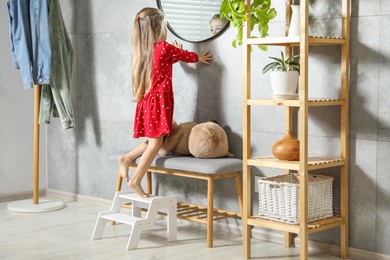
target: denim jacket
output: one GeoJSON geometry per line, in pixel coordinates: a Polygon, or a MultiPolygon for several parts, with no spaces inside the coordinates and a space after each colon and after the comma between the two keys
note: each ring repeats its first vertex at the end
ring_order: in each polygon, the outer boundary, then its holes
{"type": "Polygon", "coordinates": [[[24,88],[32,88],[34,84],[50,84],[51,70],[51,55],[50,36],[48,22],[48,18],[49,8],[47,0],[8,0],[7,3],[9,18],[9,30],[11,42],[13,65],[15,69],[20,69],[22,77],[24,88]]]}
{"type": "Polygon", "coordinates": [[[74,116],[71,98],[70,88],[73,70],[74,51],[66,28],[64,23],[60,5],[58,0],[49,0],[50,9],[49,14],[49,22],[51,46],[52,51],[51,68],[51,85],[44,84],[42,85],[40,109],[39,119],[39,123],[50,123],[50,115],[59,116],[60,118],[63,129],[74,128],[74,116]]]}

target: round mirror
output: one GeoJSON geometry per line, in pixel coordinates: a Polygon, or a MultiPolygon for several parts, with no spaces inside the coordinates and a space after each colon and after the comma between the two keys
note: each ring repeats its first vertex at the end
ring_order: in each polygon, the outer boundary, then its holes
{"type": "Polygon", "coordinates": [[[165,14],[168,22],[168,28],[172,33],[181,39],[190,42],[200,42],[215,38],[222,34],[228,27],[228,21],[219,19],[219,15],[220,7],[222,0],[157,0],[158,8],[162,10],[165,14]]]}

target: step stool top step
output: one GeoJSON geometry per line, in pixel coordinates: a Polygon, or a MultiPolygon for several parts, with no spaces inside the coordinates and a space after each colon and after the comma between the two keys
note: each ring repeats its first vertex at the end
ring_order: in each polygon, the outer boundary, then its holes
{"type": "Polygon", "coordinates": [[[154,199],[158,198],[160,199],[165,197],[158,196],[155,196],[153,195],[147,198],[143,198],[139,196],[135,193],[126,193],[124,194],[120,194],[119,197],[125,199],[132,201],[135,201],[149,203],[154,199]]]}

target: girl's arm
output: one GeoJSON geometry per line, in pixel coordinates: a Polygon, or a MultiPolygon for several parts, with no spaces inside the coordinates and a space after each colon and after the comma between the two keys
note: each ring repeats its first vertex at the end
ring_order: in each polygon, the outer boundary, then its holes
{"type": "Polygon", "coordinates": [[[191,52],[184,50],[182,50],[182,44],[178,43],[175,39],[171,46],[173,46],[171,49],[172,59],[173,63],[180,61],[189,62],[199,62],[207,64],[212,60],[212,54],[208,52],[203,53],[203,54],[198,56],[195,52],[191,52]]]}

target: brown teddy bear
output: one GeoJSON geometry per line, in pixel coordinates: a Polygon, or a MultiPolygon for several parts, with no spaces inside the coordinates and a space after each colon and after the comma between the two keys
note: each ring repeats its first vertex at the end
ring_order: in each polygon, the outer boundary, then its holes
{"type": "Polygon", "coordinates": [[[188,140],[189,150],[194,157],[202,158],[206,158],[229,157],[234,156],[228,152],[229,148],[227,136],[223,128],[216,123],[210,121],[208,122],[202,123],[195,126],[192,129],[188,140]]]}
{"type": "Polygon", "coordinates": [[[228,151],[228,140],[225,131],[216,123],[210,121],[204,123],[198,124],[194,122],[188,122],[177,125],[177,123],[173,121],[173,126],[171,134],[165,139],[163,144],[159,151],[160,155],[174,154],[179,155],[192,155],[199,158],[207,158],[226,157],[224,156],[233,157],[228,151]]]}
{"type": "Polygon", "coordinates": [[[165,138],[163,144],[158,153],[161,155],[166,155],[171,153],[179,155],[191,155],[191,154],[188,147],[188,139],[191,131],[193,127],[197,125],[197,123],[193,122],[186,122],[179,125],[174,121],[173,120],[172,130],[171,134],[165,138]]]}

